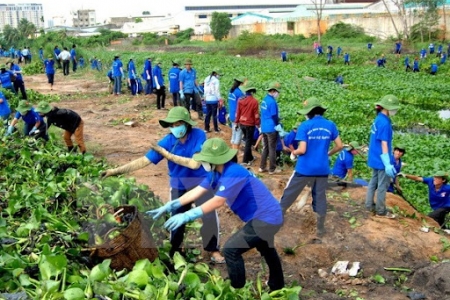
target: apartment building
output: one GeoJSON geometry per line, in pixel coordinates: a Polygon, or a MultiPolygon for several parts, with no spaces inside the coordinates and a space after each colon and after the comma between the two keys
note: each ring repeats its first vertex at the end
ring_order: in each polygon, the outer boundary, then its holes
{"type": "Polygon", "coordinates": [[[19,23],[21,19],[25,19],[32,23],[39,29],[44,27],[43,16],[43,8],[42,4],[30,3],[24,3],[20,4],[0,4],[0,29],[3,29],[5,25],[9,25],[17,29],[19,23]]]}

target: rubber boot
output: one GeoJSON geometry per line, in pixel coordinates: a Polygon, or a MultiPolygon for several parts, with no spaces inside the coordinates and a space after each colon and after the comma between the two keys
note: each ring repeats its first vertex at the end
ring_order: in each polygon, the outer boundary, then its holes
{"type": "Polygon", "coordinates": [[[324,226],[326,217],[326,215],[320,216],[321,215],[317,216],[317,236],[321,237],[325,235],[326,231],[324,226]]]}

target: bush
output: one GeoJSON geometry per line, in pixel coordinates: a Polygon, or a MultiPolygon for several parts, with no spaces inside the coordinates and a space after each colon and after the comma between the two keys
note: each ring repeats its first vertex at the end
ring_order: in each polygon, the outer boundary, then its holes
{"type": "Polygon", "coordinates": [[[243,31],[239,37],[235,40],[236,46],[234,47],[238,53],[245,54],[253,54],[260,51],[265,50],[270,50],[276,48],[274,42],[265,35],[260,33],[250,33],[247,31],[243,31]]]}
{"type": "Polygon", "coordinates": [[[323,37],[325,39],[339,39],[341,38],[357,40],[365,42],[373,41],[377,38],[370,36],[366,35],[363,28],[359,26],[357,26],[340,22],[331,27],[327,30],[323,37]]]}

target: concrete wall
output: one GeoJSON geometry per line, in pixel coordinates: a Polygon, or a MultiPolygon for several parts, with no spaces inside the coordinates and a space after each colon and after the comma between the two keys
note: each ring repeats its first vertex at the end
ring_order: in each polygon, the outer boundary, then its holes
{"type": "MultiPolygon", "coordinates": [[[[336,15],[324,17],[320,25],[322,34],[330,27],[339,22],[356,25],[364,28],[366,33],[384,39],[390,36],[396,36],[396,32],[392,23],[390,16],[385,12],[380,14],[339,15],[336,15]]],[[[272,22],[268,21],[251,24],[239,25],[233,26],[229,35],[230,38],[239,36],[243,31],[254,32],[269,34],[302,34],[308,37],[312,34],[317,34],[317,22],[315,18],[303,18],[294,22],[294,30],[288,31],[287,22],[272,22]]],[[[448,29],[450,25],[450,9],[446,13],[446,23],[441,16],[439,27],[444,31],[446,24],[448,29]]],[[[403,31],[403,25],[399,16],[393,14],[393,18],[398,30],[401,32],[403,31]]],[[[413,24],[419,21],[412,16],[408,18],[408,24],[413,24]]],[[[450,32],[447,32],[447,37],[450,37],[450,32]]]]}

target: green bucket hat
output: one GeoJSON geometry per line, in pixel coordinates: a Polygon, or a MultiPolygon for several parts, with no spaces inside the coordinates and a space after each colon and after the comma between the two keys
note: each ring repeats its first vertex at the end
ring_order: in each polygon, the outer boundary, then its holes
{"type": "Polygon", "coordinates": [[[442,177],[447,180],[448,178],[448,173],[444,171],[438,171],[432,176],[435,177],[442,177]]]}
{"type": "Polygon", "coordinates": [[[159,120],[160,125],[165,128],[171,127],[171,123],[172,124],[179,121],[183,121],[193,126],[195,126],[197,123],[192,120],[188,111],[185,107],[179,106],[172,108],[169,112],[166,118],[164,119],[159,120]]]}
{"type": "Polygon", "coordinates": [[[382,97],[380,101],[374,104],[380,106],[387,110],[395,110],[399,109],[399,101],[397,97],[393,95],[387,95],[383,97],[382,97]]]}
{"type": "Polygon", "coordinates": [[[48,59],[53,59],[53,57],[54,56],[50,55],[49,54],[48,59]]]}
{"type": "Polygon", "coordinates": [[[361,148],[361,147],[358,142],[354,141],[351,142],[347,145],[346,145],[344,149],[348,151],[353,149],[358,150],[362,149],[361,148]]]}
{"type": "Polygon", "coordinates": [[[397,144],[394,148],[394,150],[398,150],[402,152],[404,153],[402,154],[406,154],[406,147],[404,145],[400,144],[398,146],[397,144]]]}
{"type": "Polygon", "coordinates": [[[253,83],[254,82],[248,81],[244,84],[246,85],[242,85],[240,88],[244,93],[248,91],[253,89],[254,90],[256,91],[257,90],[253,83]]]}
{"type": "Polygon", "coordinates": [[[317,107],[320,107],[324,109],[325,110],[328,108],[320,103],[322,102],[320,102],[316,97],[312,97],[310,98],[309,98],[303,102],[303,106],[304,108],[299,111],[298,114],[305,115],[307,115],[313,109],[317,107]]]}
{"type": "Polygon", "coordinates": [[[226,143],[223,139],[217,138],[213,138],[207,140],[202,146],[201,152],[197,154],[194,154],[193,159],[197,161],[203,162],[207,162],[216,165],[223,164],[231,160],[237,153],[238,149],[231,149],[226,143]]]}
{"type": "Polygon", "coordinates": [[[5,64],[1,64],[3,65],[0,65],[0,69],[6,69],[7,68],[5,64]]]}
{"type": "Polygon", "coordinates": [[[237,76],[239,77],[234,77],[234,80],[239,81],[237,82],[244,83],[246,80],[246,78],[241,76],[237,76]]]}
{"type": "Polygon", "coordinates": [[[22,116],[32,109],[32,105],[26,100],[21,100],[19,103],[19,104],[16,109],[22,116]]]}
{"type": "Polygon", "coordinates": [[[277,90],[279,93],[281,90],[281,84],[278,82],[271,82],[267,88],[265,89],[266,91],[273,90],[277,90]]]}
{"type": "Polygon", "coordinates": [[[192,65],[192,60],[190,59],[186,59],[185,61],[185,65],[192,65]]]}
{"type": "Polygon", "coordinates": [[[36,112],[46,114],[51,111],[52,107],[47,102],[43,101],[42,101],[40,102],[39,102],[35,109],[36,112]]]}
{"type": "Polygon", "coordinates": [[[171,62],[176,65],[180,65],[180,61],[176,59],[171,62]]]}
{"type": "Polygon", "coordinates": [[[219,75],[223,75],[222,70],[220,68],[216,67],[214,67],[212,72],[214,72],[218,74],[219,75]]]}

